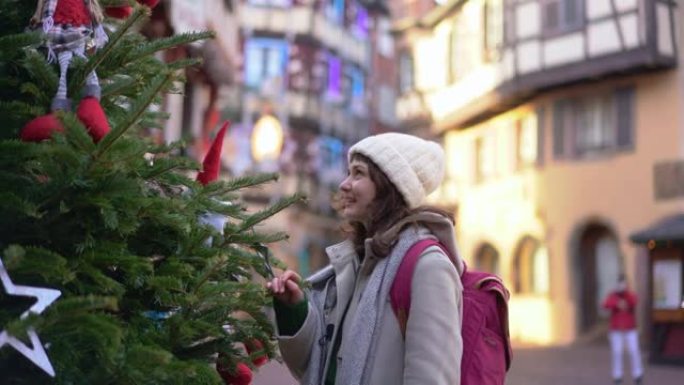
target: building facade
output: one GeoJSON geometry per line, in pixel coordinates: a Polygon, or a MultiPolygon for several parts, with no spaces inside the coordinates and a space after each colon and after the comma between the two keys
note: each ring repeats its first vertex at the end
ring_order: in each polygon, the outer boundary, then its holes
{"type": "Polygon", "coordinates": [[[351,144],[372,133],[389,130],[396,124],[393,62],[394,46],[388,13],[383,1],[375,0],[246,0],[233,2],[233,11],[239,32],[235,84],[220,91],[217,106],[222,116],[235,122],[225,142],[224,165],[233,176],[259,172],[276,172],[281,175],[278,182],[246,196],[256,207],[294,193],[307,195],[307,203],[285,211],[268,223],[274,230],[287,231],[290,237],[288,242],[273,246],[276,256],[305,275],[327,264],[324,247],[339,240],[339,223],[332,205],[333,196],[346,171],[346,150],[351,144]],[[261,156],[259,148],[271,148],[261,156]]]}
{"type": "Polygon", "coordinates": [[[684,152],[683,74],[678,65],[680,58],[679,22],[684,14],[675,2],[656,0],[451,0],[409,23],[396,24],[396,30],[408,44],[411,68],[399,82],[412,85],[399,95],[398,114],[404,122],[418,122],[443,139],[448,159],[446,180],[433,202],[456,208],[458,244],[470,265],[500,274],[511,290],[510,317],[512,338],[538,344],[565,343],[598,336],[605,332],[605,315],[600,307],[603,297],[613,288],[619,273],[624,272],[641,297],[640,318],[647,327],[646,307],[651,305],[648,252],[628,241],[631,233],[684,210],[684,195],[674,192],[681,181],[671,179],[673,166],[681,163],[684,152]]]}
{"type": "Polygon", "coordinates": [[[307,196],[307,203],[287,210],[267,222],[273,231],[287,231],[290,237],[288,242],[273,245],[274,255],[305,275],[327,264],[324,247],[340,238],[338,217],[332,207],[333,195],[346,172],[346,150],[350,145],[369,134],[393,130],[396,125],[395,52],[391,21],[384,0],[167,0],[155,9],[151,21],[145,28],[149,36],[158,37],[184,32],[212,30],[217,38],[165,53],[163,59],[168,61],[191,57],[202,58],[203,65],[185,70],[186,84],[178,84],[180,93],[166,95],[162,108],[171,115],[162,132],[165,141],[187,140],[187,154],[201,161],[221,121],[228,120],[232,123],[224,142],[222,158],[223,168],[222,176],[227,178],[265,172],[279,173],[279,180],[260,189],[246,192],[245,199],[256,211],[282,197],[298,193],[307,196]]]}

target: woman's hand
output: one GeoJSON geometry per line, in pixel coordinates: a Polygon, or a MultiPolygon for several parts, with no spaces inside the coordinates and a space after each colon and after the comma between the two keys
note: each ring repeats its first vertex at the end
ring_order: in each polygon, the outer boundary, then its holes
{"type": "Polygon", "coordinates": [[[292,305],[296,304],[304,300],[304,293],[300,287],[301,277],[295,272],[291,270],[286,270],[283,274],[266,283],[266,286],[274,297],[285,304],[292,305]]]}

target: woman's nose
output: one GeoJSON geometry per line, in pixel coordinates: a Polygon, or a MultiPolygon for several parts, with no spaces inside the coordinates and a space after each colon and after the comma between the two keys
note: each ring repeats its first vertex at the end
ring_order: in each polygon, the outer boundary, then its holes
{"type": "Polygon", "coordinates": [[[340,190],[344,191],[348,191],[350,188],[349,177],[347,177],[340,183],[339,188],[340,190]]]}

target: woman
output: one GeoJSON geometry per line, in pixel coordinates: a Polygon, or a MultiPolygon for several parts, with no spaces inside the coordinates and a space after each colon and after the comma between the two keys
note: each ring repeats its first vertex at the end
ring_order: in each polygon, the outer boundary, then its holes
{"type": "Polygon", "coordinates": [[[349,174],[339,187],[342,217],[348,221],[350,239],[325,249],[332,264],[310,278],[311,289],[301,290],[299,276],[290,269],[267,284],[273,295],[280,349],[283,357],[291,372],[305,385],[460,384],[462,297],[462,285],[459,279],[463,266],[456,249],[452,220],[438,210],[422,206],[426,196],[440,184],[444,170],[444,152],[438,144],[405,134],[388,133],[365,138],[353,146],[348,152],[349,174]],[[388,293],[399,265],[410,246],[427,237],[435,237],[448,249],[453,257],[448,256],[439,247],[430,247],[423,252],[416,267],[411,287],[411,311],[406,327],[405,339],[391,305],[388,293]]]}
{"type": "Polygon", "coordinates": [[[635,314],[637,306],[637,297],[635,293],[629,289],[625,274],[620,274],[615,290],[610,293],[604,301],[603,307],[610,312],[610,326],[609,337],[612,354],[612,375],[615,384],[621,384],[623,379],[623,357],[626,345],[631,361],[632,377],[636,385],[641,385],[643,377],[643,370],[638,339],[638,334],[635,314]]]}

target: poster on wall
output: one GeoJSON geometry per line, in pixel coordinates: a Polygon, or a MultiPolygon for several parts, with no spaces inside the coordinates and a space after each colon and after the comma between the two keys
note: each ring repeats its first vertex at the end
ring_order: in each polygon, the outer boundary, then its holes
{"type": "Polygon", "coordinates": [[[665,310],[668,309],[672,310],[681,308],[684,304],[682,301],[683,288],[682,277],[682,260],[658,260],[654,261],[653,272],[653,308],[665,310]]]}

